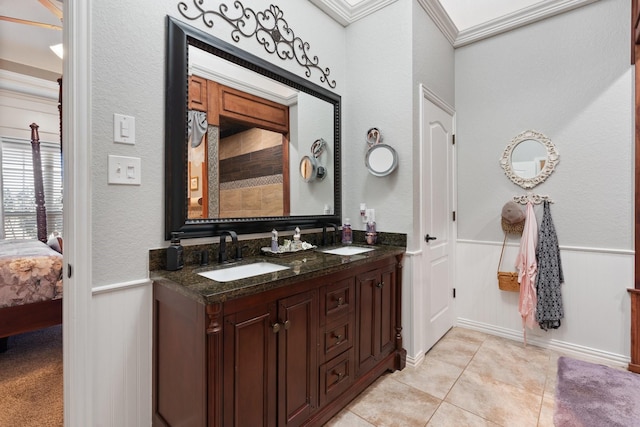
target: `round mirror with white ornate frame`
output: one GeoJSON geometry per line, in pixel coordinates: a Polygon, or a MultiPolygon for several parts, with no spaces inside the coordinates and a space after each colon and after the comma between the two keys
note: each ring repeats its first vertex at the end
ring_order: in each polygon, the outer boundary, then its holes
{"type": "Polygon", "coordinates": [[[551,140],[541,133],[533,130],[527,130],[513,138],[504,151],[500,160],[500,164],[508,178],[517,185],[525,189],[530,189],[545,181],[550,176],[559,160],[559,154],[551,140]]]}

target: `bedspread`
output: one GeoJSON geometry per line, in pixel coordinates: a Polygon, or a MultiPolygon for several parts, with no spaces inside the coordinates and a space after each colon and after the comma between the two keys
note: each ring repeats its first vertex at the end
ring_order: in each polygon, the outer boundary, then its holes
{"type": "Polygon", "coordinates": [[[44,243],[37,240],[0,240],[0,308],[27,304],[36,302],[62,298],[62,273],[63,259],[61,254],[55,251],[44,243]]]}

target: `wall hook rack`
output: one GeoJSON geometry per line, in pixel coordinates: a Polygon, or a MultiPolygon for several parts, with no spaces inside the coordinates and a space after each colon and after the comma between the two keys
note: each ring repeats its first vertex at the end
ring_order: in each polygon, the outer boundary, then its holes
{"type": "Polygon", "coordinates": [[[513,199],[516,203],[523,204],[527,204],[529,201],[533,204],[540,204],[547,200],[550,204],[555,202],[547,195],[541,195],[535,194],[531,192],[526,193],[528,194],[518,196],[514,196],[513,199]]]}

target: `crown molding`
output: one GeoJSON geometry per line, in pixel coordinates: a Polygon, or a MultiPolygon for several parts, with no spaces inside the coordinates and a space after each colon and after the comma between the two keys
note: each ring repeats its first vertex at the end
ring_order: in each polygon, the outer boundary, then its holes
{"type": "Polygon", "coordinates": [[[310,1],[336,21],[345,27],[358,20],[397,1],[398,0],[363,0],[353,6],[345,0],[308,0],[310,1]]]}
{"type": "Polygon", "coordinates": [[[456,26],[438,0],[418,0],[418,2],[426,12],[450,43],[454,45],[459,32],[456,26]]]}
{"type": "Polygon", "coordinates": [[[59,94],[59,87],[57,83],[39,78],[6,70],[0,69],[0,90],[5,90],[11,92],[57,101],[59,94]]]}
{"type": "MultiPolygon", "coordinates": [[[[593,3],[599,0],[547,0],[461,31],[458,29],[438,0],[416,0],[455,49],[538,21],[593,3]]],[[[335,20],[345,27],[358,20],[398,0],[363,0],[353,7],[347,0],[309,0],[335,20]]]]}
{"type": "Polygon", "coordinates": [[[453,45],[456,48],[460,47],[533,23],[598,1],[599,0],[547,0],[542,2],[492,20],[461,31],[458,34],[453,45]]]}
{"type": "Polygon", "coordinates": [[[254,82],[247,81],[245,77],[239,78],[216,70],[206,66],[202,66],[195,64],[190,67],[191,73],[204,78],[215,81],[223,85],[275,102],[290,107],[297,104],[298,100],[298,93],[289,89],[290,95],[279,94],[265,89],[265,85],[261,84],[259,79],[254,82]]]}

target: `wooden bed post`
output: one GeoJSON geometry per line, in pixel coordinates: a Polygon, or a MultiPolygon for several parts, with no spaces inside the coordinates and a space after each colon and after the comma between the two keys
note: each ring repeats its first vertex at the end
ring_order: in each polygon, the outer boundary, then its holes
{"type": "Polygon", "coordinates": [[[36,206],[37,234],[38,240],[47,243],[47,228],[46,213],[43,181],[41,159],[40,146],[38,130],[39,126],[35,123],[30,124],[31,132],[32,157],[33,165],[33,170],[36,206]]]}

